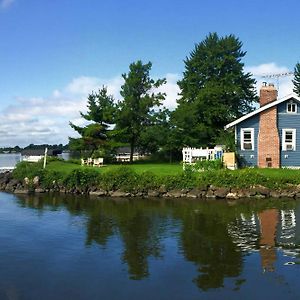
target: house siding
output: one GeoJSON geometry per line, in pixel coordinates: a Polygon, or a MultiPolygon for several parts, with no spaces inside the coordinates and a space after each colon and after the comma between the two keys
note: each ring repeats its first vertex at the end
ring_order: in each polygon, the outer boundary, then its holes
{"type": "Polygon", "coordinates": [[[258,159],[257,150],[258,143],[259,121],[259,115],[256,115],[236,125],[236,129],[237,137],[236,135],[237,147],[237,151],[241,159],[241,165],[244,166],[252,167],[257,166],[258,159]],[[241,150],[240,140],[241,136],[240,137],[241,128],[254,128],[254,150],[241,150]],[[253,155],[253,158],[250,157],[253,155]]]}
{"type": "MultiPolygon", "coordinates": [[[[295,99],[294,101],[292,97],[291,99],[289,99],[279,104],[278,104],[277,108],[278,112],[278,114],[287,114],[287,104],[289,102],[292,100],[293,100],[293,104],[294,102],[297,106],[297,114],[299,114],[299,108],[300,110],[299,104],[295,99]]],[[[288,114],[289,115],[294,115],[292,114],[288,114]]]]}
{"type": "Polygon", "coordinates": [[[291,100],[288,100],[278,105],[278,126],[280,138],[280,145],[281,167],[300,167],[300,108],[299,103],[295,102],[297,105],[297,113],[286,113],[286,104],[291,100]],[[296,151],[282,151],[282,129],[286,129],[284,128],[296,129],[296,151]]]}

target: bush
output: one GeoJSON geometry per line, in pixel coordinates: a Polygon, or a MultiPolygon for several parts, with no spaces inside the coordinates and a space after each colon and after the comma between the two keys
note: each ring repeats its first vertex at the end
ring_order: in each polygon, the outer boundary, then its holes
{"type": "Polygon", "coordinates": [[[118,190],[118,189],[129,192],[134,190],[137,185],[137,174],[131,169],[125,166],[123,166],[100,174],[98,181],[98,185],[103,189],[108,190],[118,190]]]}
{"type": "Polygon", "coordinates": [[[62,183],[67,187],[71,188],[75,187],[86,188],[97,185],[98,181],[99,174],[96,170],[92,169],[75,169],[69,174],[64,177],[62,183]]]}
{"type": "Polygon", "coordinates": [[[229,187],[244,188],[248,188],[255,185],[260,185],[269,186],[270,182],[269,178],[258,172],[254,169],[247,169],[231,171],[231,170],[224,169],[224,170],[213,171],[209,171],[200,173],[200,175],[198,184],[202,185],[205,184],[211,184],[220,187],[229,187]]]}
{"type": "Polygon", "coordinates": [[[43,164],[42,162],[34,163],[23,161],[17,164],[15,169],[14,169],[12,174],[13,178],[23,181],[25,177],[27,177],[31,180],[36,176],[41,176],[41,175],[43,171],[43,164]]]}
{"type": "Polygon", "coordinates": [[[209,170],[219,170],[223,168],[223,164],[222,159],[218,159],[214,160],[207,160],[197,161],[194,167],[197,170],[202,170],[204,171],[209,170]]]}
{"type": "Polygon", "coordinates": [[[63,179],[62,173],[55,171],[50,171],[46,169],[41,171],[39,175],[40,179],[40,183],[41,187],[46,189],[50,189],[57,185],[62,183],[62,177],[63,179]]]}

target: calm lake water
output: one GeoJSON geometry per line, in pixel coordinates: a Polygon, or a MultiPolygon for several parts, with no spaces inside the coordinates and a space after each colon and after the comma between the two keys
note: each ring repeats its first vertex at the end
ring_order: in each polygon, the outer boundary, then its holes
{"type": "Polygon", "coordinates": [[[252,201],[248,203],[205,202],[190,200],[149,200],[131,199],[115,200],[109,199],[97,200],[81,197],[56,195],[22,196],[0,193],[0,299],[181,299],[300,299],[299,277],[300,273],[300,202],[292,201],[252,201]]]}
{"type": "MultiPolygon", "coordinates": [[[[21,159],[21,154],[19,153],[14,153],[10,154],[0,154],[0,168],[7,167],[14,167],[21,159]]],[[[66,153],[64,152],[57,157],[59,157],[64,159],[67,160],[70,158],[70,153],[66,153]]]]}
{"type": "Polygon", "coordinates": [[[17,153],[13,154],[0,154],[0,168],[7,167],[14,167],[21,159],[21,155],[20,153],[17,153]]]}

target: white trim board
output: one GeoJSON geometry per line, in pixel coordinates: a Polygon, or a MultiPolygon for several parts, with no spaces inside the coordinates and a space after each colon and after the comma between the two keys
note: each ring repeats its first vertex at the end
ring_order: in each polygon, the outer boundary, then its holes
{"type": "Polygon", "coordinates": [[[257,114],[281,103],[287,100],[292,99],[293,99],[299,102],[300,104],[300,97],[299,97],[294,93],[293,93],[284,97],[265,105],[254,111],[250,113],[245,115],[238,119],[226,125],[224,128],[226,130],[249,118],[257,114]]]}

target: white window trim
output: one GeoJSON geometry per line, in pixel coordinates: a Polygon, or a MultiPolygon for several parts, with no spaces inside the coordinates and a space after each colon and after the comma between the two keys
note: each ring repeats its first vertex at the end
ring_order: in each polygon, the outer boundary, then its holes
{"type": "Polygon", "coordinates": [[[287,101],[286,108],[286,112],[289,114],[297,114],[297,107],[298,107],[296,103],[293,101],[289,101],[288,103],[287,101]],[[288,110],[288,105],[290,104],[294,104],[295,106],[295,112],[289,111],[288,110]]]}
{"type": "Polygon", "coordinates": [[[241,150],[246,151],[253,151],[255,147],[254,144],[254,128],[241,128],[240,133],[241,150]],[[250,131],[251,133],[251,137],[252,149],[244,149],[244,132],[246,131],[250,131]]]}
{"type": "Polygon", "coordinates": [[[282,129],[282,151],[296,151],[296,129],[288,128],[284,128],[286,129],[282,129]],[[292,131],[292,142],[293,150],[287,150],[286,148],[285,135],[287,131],[292,131]]]}

